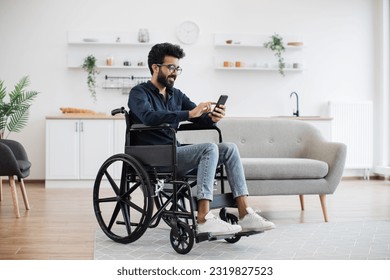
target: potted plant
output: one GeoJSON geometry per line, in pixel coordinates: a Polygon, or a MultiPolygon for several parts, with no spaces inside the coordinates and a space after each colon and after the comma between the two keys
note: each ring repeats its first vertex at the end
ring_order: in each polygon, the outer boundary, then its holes
{"type": "Polygon", "coordinates": [[[11,132],[20,132],[23,127],[27,124],[29,115],[29,109],[32,104],[32,102],[39,93],[36,91],[28,91],[24,89],[29,85],[29,80],[28,76],[25,76],[16,84],[14,90],[8,93],[7,93],[4,85],[4,81],[0,81],[0,138],[7,138],[11,132]],[[8,99],[8,101],[4,99],[8,99]]]}
{"type": "Polygon", "coordinates": [[[276,34],[275,34],[270,37],[271,38],[270,41],[264,43],[264,47],[267,48],[268,48],[275,52],[274,53],[278,60],[278,63],[279,73],[284,76],[285,75],[284,70],[285,66],[284,59],[282,56],[282,52],[286,51],[285,50],[285,49],[282,37],[280,35],[276,34]]]}
{"type": "Polygon", "coordinates": [[[84,60],[82,67],[87,73],[87,82],[88,88],[94,101],[98,100],[97,99],[96,94],[96,76],[99,72],[96,62],[97,62],[97,59],[92,55],[88,55],[84,60]]]}

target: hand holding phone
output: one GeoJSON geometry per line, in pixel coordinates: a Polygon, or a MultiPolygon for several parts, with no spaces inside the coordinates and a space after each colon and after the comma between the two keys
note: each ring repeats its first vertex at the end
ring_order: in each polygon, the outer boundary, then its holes
{"type": "Polygon", "coordinates": [[[225,105],[226,102],[228,98],[228,95],[221,95],[218,100],[214,108],[213,112],[218,112],[214,109],[216,108],[219,108],[220,105],[225,105]]]}

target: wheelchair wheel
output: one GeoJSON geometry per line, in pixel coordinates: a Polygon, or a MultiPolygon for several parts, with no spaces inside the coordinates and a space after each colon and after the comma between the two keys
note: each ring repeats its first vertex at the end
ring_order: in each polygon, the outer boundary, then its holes
{"type": "Polygon", "coordinates": [[[186,254],[191,251],[192,248],[194,243],[194,233],[190,226],[184,222],[180,221],[178,221],[176,226],[171,228],[170,235],[170,241],[173,248],[177,253],[182,254],[186,254]]]}
{"type": "MultiPolygon", "coordinates": [[[[227,208],[222,208],[219,213],[219,215],[222,220],[227,222],[231,224],[237,224],[238,222],[238,218],[233,214],[227,212],[226,209],[227,208]]],[[[238,242],[241,238],[241,236],[237,236],[237,235],[232,237],[226,238],[224,239],[229,243],[234,243],[238,242]]]]}
{"type": "Polygon", "coordinates": [[[151,189],[149,177],[142,165],[134,157],[124,154],[118,154],[111,157],[105,161],[99,170],[94,184],[93,197],[94,210],[98,223],[103,231],[108,237],[116,242],[123,243],[130,243],[135,241],[141,237],[148,227],[153,211],[153,202],[151,194],[151,189]]]}

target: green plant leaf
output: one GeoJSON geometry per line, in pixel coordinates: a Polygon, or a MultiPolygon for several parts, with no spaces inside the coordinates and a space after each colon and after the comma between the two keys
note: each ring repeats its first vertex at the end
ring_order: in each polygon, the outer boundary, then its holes
{"type": "Polygon", "coordinates": [[[9,119],[9,124],[8,122],[7,128],[9,132],[19,132],[27,125],[29,114],[28,112],[29,106],[20,106],[18,111],[11,115],[9,119]]]}
{"type": "Polygon", "coordinates": [[[6,130],[8,130],[7,136],[12,132],[20,132],[22,128],[26,126],[28,121],[29,113],[29,109],[33,101],[39,93],[35,91],[25,91],[25,89],[29,84],[29,80],[28,76],[25,76],[17,83],[12,91],[8,94],[9,100],[8,104],[4,99],[8,96],[6,90],[4,87],[4,82],[0,80],[0,133],[6,133],[6,130]]]}
{"type": "Polygon", "coordinates": [[[4,86],[4,82],[2,81],[0,81],[0,104],[4,102],[4,99],[6,95],[6,88],[4,86]]]}
{"type": "Polygon", "coordinates": [[[92,55],[88,55],[90,56],[85,57],[82,67],[87,73],[87,85],[92,97],[93,97],[94,101],[98,100],[97,99],[96,94],[96,75],[99,74],[99,70],[97,66],[97,59],[92,55]]]}
{"type": "Polygon", "coordinates": [[[274,53],[274,54],[277,58],[278,62],[278,66],[280,74],[283,76],[285,75],[284,70],[285,66],[284,59],[282,55],[282,52],[286,51],[285,50],[283,39],[280,35],[276,34],[275,34],[270,37],[270,41],[265,42],[264,45],[265,48],[268,48],[275,52],[274,53]]]}

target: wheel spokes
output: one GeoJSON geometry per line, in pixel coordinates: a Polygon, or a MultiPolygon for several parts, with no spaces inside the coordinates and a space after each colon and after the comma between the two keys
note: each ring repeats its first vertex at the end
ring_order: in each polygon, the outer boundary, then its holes
{"type": "Polygon", "coordinates": [[[118,154],[106,160],[100,169],[94,185],[94,210],[99,224],[106,235],[110,238],[117,242],[124,243],[129,243],[133,242],[141,237],[148,227],[153,211],[153,200],[150,194],[151,187],[148,175],[141,164],[134,158],[128,155],[118,154]],[[122,172],[116,175],[115,170],[122,172]]]}
{"type": "Polygon", "coordinates": [[[112,188],[116,194],[117,195],[119,195],[120,191],[120,190],[116,183],[108,172],[106,169],[104,173],[108,180],[112,188]]]}
{"type": "Polygon", "coordinates": [[[117,218],[120,208],[119,201],[116,205],[110,220],[108,227],[109,230],[111,230],[117,218]]]}

